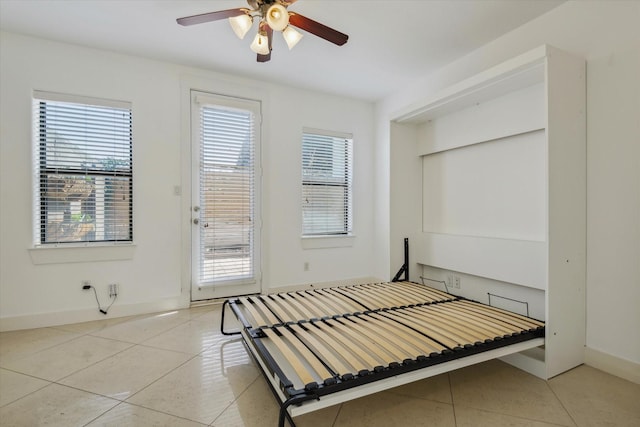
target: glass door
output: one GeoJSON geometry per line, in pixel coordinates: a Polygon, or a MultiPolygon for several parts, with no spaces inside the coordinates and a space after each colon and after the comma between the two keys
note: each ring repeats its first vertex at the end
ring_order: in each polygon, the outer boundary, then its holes
{"type": "Polygon", "coordinates": [[[259,172],[260,101],[233,98],[194,91],[192,95],[192,204],[191,211],[192,233],[192,279],[191,294],[194,301],[248,294],[259,292],[261,288],[260,277],[259,172]]]}

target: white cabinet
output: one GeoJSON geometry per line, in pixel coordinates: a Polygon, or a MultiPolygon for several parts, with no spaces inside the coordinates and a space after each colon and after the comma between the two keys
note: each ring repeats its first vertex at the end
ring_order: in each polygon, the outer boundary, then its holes
{"type": "MultiPolygon", "coordinates": [[[[467,280],[460,294],[474,296],[497,290],[527,300],[547,323],[544,351],[510,357],[508,361],[543,378],[549,378],[583,363],[585,338],[586,186],[585,61],[549,46],[542,46],[415,103],[394,115],[391,124],[391,243],[410,236],[412,271],[423,268],[466,275],[480,280],[467,280]]],[[[419,272],[410,279],[418,280],[419,272]]]]}

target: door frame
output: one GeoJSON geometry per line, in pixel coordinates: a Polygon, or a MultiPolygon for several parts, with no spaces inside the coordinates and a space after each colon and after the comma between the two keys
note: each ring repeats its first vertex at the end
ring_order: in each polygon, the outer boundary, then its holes
{"type": "MultiPolygon", "coordinates": [[[[191,75],[183,75],[181,79],[181,147],[180,151],[181,165],[181,185],[174,185],[174,195],[181,197],[181,254],[181,293],[186,305],[196,303],[203,300],[192,295],[192,274],[193,268],[192,255],[192,201],[193,197],[191,184],[194,171],[192,165],[192,92],[201,92],[225,98],[257,102],[260,106],[261,120],[257,120],[255,129],[257,142],[255,149],[255,218],[256,226],[254,238],[254,246],[259,255],[255,261],[256,280],[257,286],[250,293],[262,293],[264,270],[264,254],[262,250],[264,238],[264,231],[262,225],[263,200],[262,195],[262,164],[261,141],[264,133],[266,93],[260,89],[218,81],[191,75]]],[[[246,294],[239,290],[224,286],[219,288],[226,291],[214,292],[207,296],[204,300],[220,298],[226,298],[227,290],[236,295],[246,294]]]]}

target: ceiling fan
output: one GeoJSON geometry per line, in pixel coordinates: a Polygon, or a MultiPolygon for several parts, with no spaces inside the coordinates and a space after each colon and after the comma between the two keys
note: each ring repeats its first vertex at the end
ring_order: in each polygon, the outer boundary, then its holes
{"type": "Polygon", "coordinates": [[[246,0],[251,8],[238,8],[206,13],[177,19],[178,24],[186,26],[220,20],[228,18],[232,28],[238,37],[243,39],[252,26],[254,18],[259,18],[258,32],[251,45],[251,49],[257,53],[257,62],[268,62],[271,58],[273,32],[278,31],[282,33],[290,50],[299,42],[303,35],[292,27],[304,30],[339,46],[344,45],[348,39],[347,35],[297,13],[288,11],[287,7],[297,0],[246,0]]]}

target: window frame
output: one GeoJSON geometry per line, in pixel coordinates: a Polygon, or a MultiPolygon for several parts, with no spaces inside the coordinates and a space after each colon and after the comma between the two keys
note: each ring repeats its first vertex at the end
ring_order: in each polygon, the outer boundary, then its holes
{"type": "MultiPolygon", "coordinates": [[[[134,241],[134,199],[133,126],[132,102],[113,100],[34,90],[32,95],[33,117],[33,132],[32,136],[33,158],[33,249],[88,247],[105,247],[121,245],[132,245],[134,241]],[[128,215],[127,226],[127,238],[110,238],[86,240],[68,240],[52,239],[47,242],[48,209],[46,197],[47,181],[56,175],[63,177],[75,176],[95,179],[96,177],[105,179],[126,180],[125,189],[128,194],[128,201],[125,207],[128,215]],[[124,147],[128,165],[124,168],[116,168],[110,170],[93,166],[82,169],[71,167],[52,167],[47,164],[47,156],[50,152],[47,147],[46,113],[46,103],[69,104],[100,108],[110,108],[114,110],[125,110],[127,115],[125,119],[123,128],[127,130],[124,141],[129,141],[119,146],[114,142],[114,149],[124,147]]],[[[90,145],[81,153],[95,153],[96,148],[87,149],[90,145]]],[[[93,210],[98,209],[93,200],[93,210]]],[[[105,202],[113,201],[106,198],[105,202]]],[[[117,219],[113,224],[118,224],[117,219]]]]}

